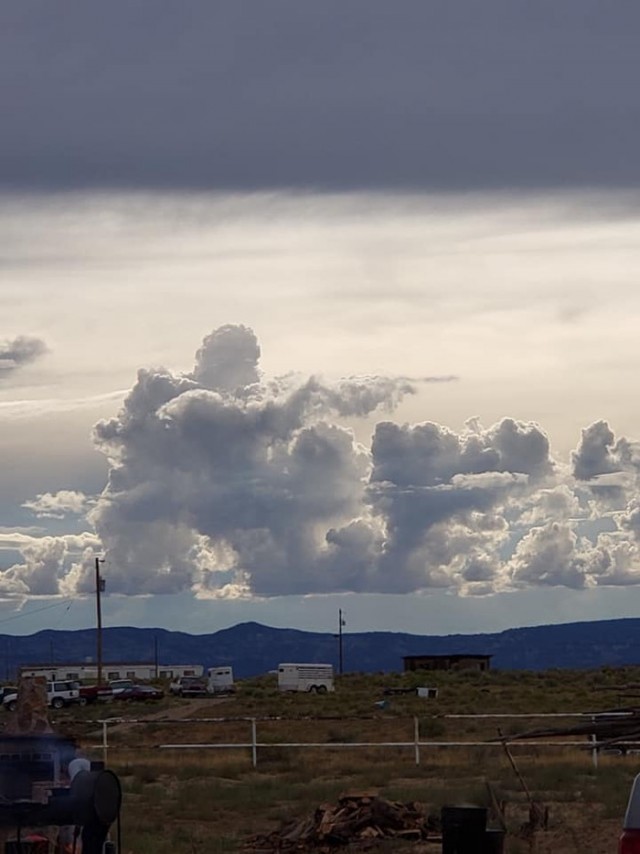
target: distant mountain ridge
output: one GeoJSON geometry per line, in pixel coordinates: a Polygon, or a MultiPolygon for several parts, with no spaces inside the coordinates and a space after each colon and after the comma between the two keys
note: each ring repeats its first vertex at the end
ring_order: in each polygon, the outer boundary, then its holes
{"type": "MultiPolygon", "coordinates": [[[[640,664],[640,618],[610,620],[517,628],[496,633],[436,636],[391,632],[344,633],[343,641],[345,671],[373,672],[402,670],[404,655],[469,653],[493,655],[492,667],[502,669],[588,668],[609,665],[640,664]]],[[[334,634],[271,627],[252,622],[246,622],[209,634],[196,635],[162,629],[123,627],[104,628],[104,661],[153,661],[156,641],[160,664],[231,664],[237,677],[257,675],[275,668],[282,661],[310,661],[338,663],[338,642],[334,634]]],[[[72,631],[46,630],[27,636],[0,635],[0,677],[11,680],[22,663],[80,662],[95,658],[95,628],[72,631]]]]}

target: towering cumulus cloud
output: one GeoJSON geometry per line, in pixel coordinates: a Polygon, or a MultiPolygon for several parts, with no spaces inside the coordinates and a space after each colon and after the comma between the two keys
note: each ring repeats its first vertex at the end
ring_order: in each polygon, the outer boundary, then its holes
{"type": "Polygon", "coordinates": [[[91,517],[113,564],[114,588],[129,592],[174,592],[189,586],[218,595],[302,593],[351,587],[337,563],[328,557],[327,532],[359,518],[366,507],[366,486],[370,465],[369,454],[355,442],[352,432],[328,420],[333,413],[343,416],[367,415],[379,408],[390,407],[412,389],[408,381],[380,378],[350,379],[330,386],[315,378],[302,382],[285,379],[261,382],[258,367],[260,351],[253,331],[241,326],[224,326],[207,337],[198,352],[193,373],[179,377],[165,371],[142,371],[118,418],[97,425],[95,438],[111,463],[110,481],[91,517]]]}
{"type": "Polygon", "coordinates": [[[128,594],[171,593],[187,589],[203,597],[269,596],[350,591],[406,593],[440,587],[464,595],[480,595],[544,584],[577,588],[640,583],[640,449],[630,439],[616,437],[606,421],[587,426],[568,465],[552,457],[547,436],[538,425],[505,418],[487,428],[472,418],[459,433],[431,421],[410,425],[381,419],[375,426],[370,447],[361,446],[341,419],[392,411],[404,395],[414,393],[416,384],[407,378],[353,377],[329,384],[320,378],[266,378],[259,370],[260,348],[252,329],[225,325],[204,339],[192,371],[181,375],[162,369],[142,369],[118,416],[96,425],[95,441],[110,463],[108,483],[98,498],[70,492],[42,495],[24,505],[40,516],[84,513],[95,531],[77,536],[36,538],[22,535],[9,546],[22,552],[23,560],[0,575],[0,595],[91,591],[94,548],[102,548],[108,556],[110,591],[128,594]]]}

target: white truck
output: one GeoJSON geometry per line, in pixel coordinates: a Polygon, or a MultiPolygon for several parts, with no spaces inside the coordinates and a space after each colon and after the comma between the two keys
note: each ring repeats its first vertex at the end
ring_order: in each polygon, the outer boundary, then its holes
{"type": "Polygon", "coordinates": [[[334,691],[334,677],[333,666],[329,664],[309,663],[283,663],[278,665],[278,687],[281,692],[302,692],[322,694],[334,691]]]}
{"type": "MultiPolygon", "coordinates": [[[[58,681],[56,682],[48,682],[46,686],[48,706],[57,709],[80,702],[80,694],[78,682],[68,681],[58,681]]],[[[3,699],[2,704],[6,711],[14,711],[17,705],[17,692],[13,694],[7,694],[3,699]]]]}

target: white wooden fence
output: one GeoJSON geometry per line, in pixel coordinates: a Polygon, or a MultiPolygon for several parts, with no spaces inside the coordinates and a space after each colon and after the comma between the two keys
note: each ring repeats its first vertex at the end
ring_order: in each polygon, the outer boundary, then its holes
{"type": "MultiPolygon", "coordinates": [[[[600,745],[594,735],[589,735],[583,740],[559,740],[547,741],[520,739],[511,741],[507,735],[503,739],[450,741],[422,740],[420,733],[420,718],[414,716],[411,738],[404,741],[294,742],[266,742],[258,740],[258,722],[273,721],[288,723],[287,719],[276,717],[216,717],[212,718],[164,719],[108,718],[98,721],[102,726],[102,739],[100,746],[106,764],[109,752],[120,748],[130,750],[131,746],[118,745],[109,742],[109,728],[121,725],[160,726],[180,726],[184,728],[191,723],[223,723],[245,721],[248,726],[248,740],[227,743],[213,742],[181,742],[157,744],[145,749],[170,750],[209,750],[244,749],[249,750],[253,767],[257,767],[259,749],[301,749],[356,750],[366,748],[398,748],[411,750],[416,766],[421,764],[421,749],[428,750],[434,748],[502,748],[505,741],[511,749],[515,747],[536,747],[561,749],[572,747],[590,751],[593,764],[597,769],[600,745]]],[[[632,712],[612,713],[577,713],[519,714],[503,713],[481,714],[450,714],[431,716],[428,719],[546,719],[571,718],[586,719],[596,722],[599,718],[628,717],[632,712]]],[[[363,718],[339,718],[340,722],[355,721],[363,718]]],[[[625,745],[640,745],[640,742],[625,741],[625,745]]],[[[308,718],[312,720],[328,722],[328,718],[308,718]]]]}

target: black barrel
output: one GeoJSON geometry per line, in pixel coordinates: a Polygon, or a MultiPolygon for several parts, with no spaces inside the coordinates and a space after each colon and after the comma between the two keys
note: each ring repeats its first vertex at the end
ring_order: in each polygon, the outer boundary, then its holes
{"type": "Polygon", "coordinates": [[[442,845],[442,854],[480,854],[483,850],[486,832],[487,808],[472,806],[442,807],[441,813],[443,846],[442,845]]]}

